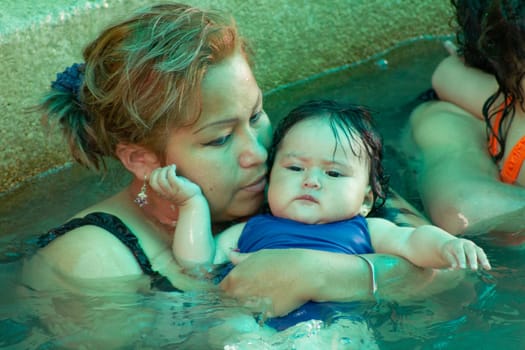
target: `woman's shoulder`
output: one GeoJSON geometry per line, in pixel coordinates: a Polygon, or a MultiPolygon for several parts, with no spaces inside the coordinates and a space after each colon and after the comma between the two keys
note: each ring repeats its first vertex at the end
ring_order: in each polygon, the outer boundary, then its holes
{"type": "Polygon", "coordinates": [[[72,277],[85,278],[103,278],[137,274],[142,274],[142,270],[132,252],[120,239],[106,229],[95,225],[87,225],[77,227],[55,239],[47,245],[39,250],[38,254],[62,273],[72,277]]]}
{"type": "Polygon", "coordinates": [[[70,220],[40,236],[38,242],[39,248],[34,255],[26,261],[26,267],[30,267],[32,271],[31,275],[35,276],[35,271],[44,270],[51,270],[60,275],[68,278],[91,279],[117,277],[142,274],[143,270],[137,257],[137,250],[141,250],[138,239],[126,224],[126,215],[120,215],[121,211],[113,209],[117,195],[102,202],[96,204],[74,215],[70,220]]]}
{"type": "MultiPolygon", "coordinates": [[[[56,238],[25,261],[22,271],[22,281],[29,287],[39,290],[57,290],[64,289],[84,292],[87,285],[92,289],[99,285],[94,281],[117,281],[123,278],[132,278],[137,279],[142,273],[141,267],[129,249],[113,235],[102,228],[95,226],[81,226],[70,231],[66,234],[56,238]]],[[[133,283],[124,283],[125,288],[140,288],[133,283]]]]}

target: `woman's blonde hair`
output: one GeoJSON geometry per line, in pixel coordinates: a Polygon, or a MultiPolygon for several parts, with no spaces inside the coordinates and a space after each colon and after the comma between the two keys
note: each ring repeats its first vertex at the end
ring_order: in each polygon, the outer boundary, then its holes
{"type": "Polygon", "coordinates": [[[73,157],[81,164],[94,169],[105,168],[104,157],[114,157],[117,144],[136,144],[146,147],[162,157],[167,139],[167,133],[175,127],[189,125],[198,119],[201,109],[201,84],[208,67],[219,62],[239,50],[246,55],[246,42],[239,36],[234,19],[218,11],[205,11],[188,5],[173,3],[154,6],[141,10],[130,18],[106,29],[84,51],[83,80],[77,93],[54,88],[46,97],[40,107],[44,112],[44,123],[59,122],[73,157]]]}

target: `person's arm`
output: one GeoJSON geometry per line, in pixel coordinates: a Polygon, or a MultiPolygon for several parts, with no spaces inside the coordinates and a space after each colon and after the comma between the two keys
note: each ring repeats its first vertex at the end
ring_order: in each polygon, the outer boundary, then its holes
{"type": "Polygon", "coordinates": [[[460,107],[476,117],[483,120],[482,108],[485,102],[489,97],[497,91],[498,85],[495,77],[475,68],[466,66],[458,56],[452,55],[443,60],[438,66],[434,72],[432,78],[432,85],[441,100],[450,102],[460,107]]]}
{"type": "Polygon", "coordinates": [[[215,247],[216,245],[215,257],[213,263],[216,264],[221,264],[230,261],[230,253],[236,250],[238,246],[238,241],[243,229],[246,225],[245,223],[241,223],[232,226],[215,236],[215,247]]]}
{"type": "Polygon", "coordinates": [[[172,252],[178,264],[184,268],[190,269],[202,265],[209,264],[213,261],[215,252],[215,244],[211,229],[211,222],[209,206],[198,185],[181,176],[177,176],[175,164],[166,167],[157,169],[151,173],[150,186],[158,193],[165,198],[171,201],[178,207],[179,213],[174,235],[172,247],[172,252]]]}
{"type": "Polygon", "coordinates": [[[441,268],[469,268],[476,271],[480,265],[483,269],[491,269],[486,255],[483,250],[473,242],[469,240],[455,237],[438,227],[433,225],[423,225],[416,228],[404,227],[400,227],[384,219],[369,219],[368,222],[372,244],[376,252],[402,256],[418,266],[424,267],[441,268]]]}
{"type": "Polygon", "coordinates": [[[344,302],[370,300],[376,298],[392,300],[404,300],[416,297],[421,297],[448,289],[457,284],[462,275],[456,271],[437,271],[419,268],[400,257],[378,254],[365,255],[372,264],[378,292],[373,293],[372,272],[368,263],[358,256],[303,249],[276,249],[274,250],[264,250],[249,254],[239,254],[236,266],[219,285],[227,294],[241,300],[257,297],[268,298],[272,303],[272,308],[268,313],[274,316],[284,315],[308,301],[325,301],[344,302]]]}

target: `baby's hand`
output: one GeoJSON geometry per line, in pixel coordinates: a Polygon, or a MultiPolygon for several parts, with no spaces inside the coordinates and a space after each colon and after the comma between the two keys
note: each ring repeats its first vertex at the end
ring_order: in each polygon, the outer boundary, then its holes
{"type": "Polygon", "coordinates": [[[444,259],[449,263],[451,268],[456,269],[465,269],[468,267],[472,270],[478,270],[478,263],[483,269],[490,270],[491,267],[487,257],[483,249],[478,246],[473,242],[466,239],[459,238],[455,239],[451,239],[444,244],[442,248],[442,254],[444,259]]]}
{"type": "Polygon", "coordinates": [[[200,187],[196,184],[187,179],[176,174],[176,165],[173,164],[162,168],[155,169],[151,174],[149,183],[153,190],[154,190],[162,197],[170,201],[179,206],[184,204],[188,200],[197,196],[203,196],[200,187]]]}

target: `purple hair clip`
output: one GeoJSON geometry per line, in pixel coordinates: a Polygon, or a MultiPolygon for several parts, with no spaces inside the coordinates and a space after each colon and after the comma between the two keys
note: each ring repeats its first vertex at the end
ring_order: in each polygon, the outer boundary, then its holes
{"type": "Polygon", "coordinates": [[[80,88],[84,79],[84,72],[85,64],[81,64],[75,63],[62,72],[57,74],[56,80],[52,82],[51,87],[59,91],[68,92],[74,95],[78,100],[80,92],[80,88]]]}

